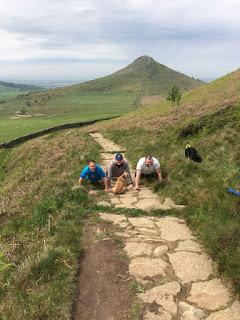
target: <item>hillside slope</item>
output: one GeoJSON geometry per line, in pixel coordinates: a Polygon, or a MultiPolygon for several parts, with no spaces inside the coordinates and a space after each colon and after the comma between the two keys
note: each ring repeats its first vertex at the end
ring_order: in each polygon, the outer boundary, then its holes
{"type": "Polygon", "coordinates": [[[0,114],[11,114],[17,111],[20,107],[24,105],[28,114],[45,113],[47,114],[80,111],[85,104],[89,112],[93,108],[96,112],[96,105],[104,110],[105,105],[111,103],[112,111],[121,114],[122,111],[130,110],[135,106],[137,98],[149,95],[160,95],[165,99],[168,92],[173,85],[177,85],[182,91],[190,90],[204,83],[177,72],[157,62],[148,56],[144,56],[137,59],[127,67],[108,76],[83,83],[78,85],[68,86],[20,96],[15,100],[11,100],[11,105],[3,105],[0,114]],[[119,103],[116,102],[119,100],[126,106],[118,109],[119,103]],[[129,101],[122,100],[124,95],[130,97],[129,101]]]}
{"type": "Polygon", "coordinates": [[[33,85],[23,84],[10,82],[0,81],[0,86],[8,88],[17,89],[25,91],[27,91],[40,90],[44,88],[33,85]]]}
{"type": "Polygon", "coordinates": [[[0,150],[0,235],[1,239],[0,250],[0,315],[1,320],[46,319],[58,319],[65,320],[69,319],[76,290],[74,283],[78,268],[79,256],[81,249],[81,237],[84,220],[92,210],[94,203],[85,190],[75,190],[71,187],[76,184],[79,176],[79,172],[90,158],[99,159],[99,147],[89,135],[83,134],[77,128],[35,139],[10,150],[0,150]]]}
{"type": "Polygon", "coordinates": [[[14,138],[54,126],[70,122],[77,122],[120,115],[125,114],[136,109],[142,103],[143,98],[154,97],[154,100],[166,99],[167,91],[175,84],[183,90],[187,90],[202,84],[202,82],[195,80],[166,67],[158,63],[151,58],[143,56],[139,58],[125,68],[108,76],[76,85],[24,94],[25,93],[18,94],[17,96],[2,102],[0,106],[0,142],[8,141],[14,138]]]}
{"type": "Polygon", "coordinates": [[[213,82],[188,92],[183,97],[179,107],[172,106],[168,103],[162,103],[144,108],[119,118],[90,128],[101,132],[107,137],[122,145],[127,151],[126,156],[134,167],[139,158],[147,154],[152,154],[160,160],[162,169],[167,179],[165,184],[159,185],[154,181],[144,181],[145,184],[149,184],[161,198],[173,197],[183,204],[187,205],[187,209],[182,213],[216,262],[220,272],[231,279],[239,293],[240,291],[240,233],[239,197],[227,194],[227,188],[232,187],[240,190],[240,149],[239,145],[240,135],[240,69],[213,82]],[[184,149],[187,142],[196,147],[203,159],[200,164],[187,160],[184,155],[184,149]]]}
{"type": "Polygon", "coordinates": [[[181,98],[180,105],[177,107],[166,101],[156,103],[127,114],[120,119],[109,122],[109,128],[116,126],[119,126],[127,128],[139,126],[139,127],[152,128],[162,128],[170,125],[175,126],[179,123],[186,124],[205,116],[206,115],[213,114],[230,107],[237,105],[240,101],[240,69],[237,70],[214,81],[208,84],[204,84],[199,87],[184,93],[181,98]]]}
{"type": "MultiPolygon", "coordinates": [[[[20,94],[26,94],[29,92],[38,90],[42,90],[42,88],[31,85],[19,84],[12,83],[8,82],[0,81],[0,105],[4,104],[7,100],[12,99],[16,99],[17,95],[20,94]]],[[[0,106],[0,111],[4,109],[6,109],[0,106]]]]}

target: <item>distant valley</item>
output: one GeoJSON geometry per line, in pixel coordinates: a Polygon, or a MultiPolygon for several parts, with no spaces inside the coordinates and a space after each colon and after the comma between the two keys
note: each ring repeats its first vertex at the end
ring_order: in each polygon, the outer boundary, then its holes
{"type": "Polygon", "coordinates": [[[18,88],[6,88],[10,91],[6,99],[0,94],[1,99],[0,112],[0,130],[1,142],[10,140],[19,136],[27,134],[61,124],[69,122],[74,122],[121,115],[134,110],[149,103],[165,100],[171,87],[175,84],[183,93],[204,84],[203,82],[175,71],[157,62],[152,58],[147,56],[143,56],[138,58],[128,66],[108,76],[74,85],[57,88],[40,90],[42,89],[32,86],[26,86],[24,91],[18,88]]]}

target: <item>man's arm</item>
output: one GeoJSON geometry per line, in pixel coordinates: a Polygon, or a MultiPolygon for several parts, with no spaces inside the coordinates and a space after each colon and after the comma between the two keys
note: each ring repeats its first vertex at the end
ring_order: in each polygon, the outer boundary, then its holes
{"type": "Polygon", "coordinates": [[[102,177],[103,183],[104,181],[105,190],[103,191],[109,191],[108,182],[108,180],[105,176],[103,179],[102,177]]]}
{"type": "Polygon", "coordinates": [[[156,174],[157,172],[159,182],[161,183],[163,180],[162,172],[161,171],[160,166],[157,170],[156,168],[156,174]]]}
{"type": "Polygon", "coordinates": [[[133,184],[133,182],[130,170],[128,162],[126,160],[126,172],[128,173],[129,177],[130,183],[133,184]]]}
{"type": "Polygon", "coordinates": [[[110,187],[112,178],[113,167],[113,163],[110,163],[109,167],[108,168],[108,182],[107,180],[108,184],[108,187],[110,187]]]}
{"type": "Polygon", "coordinates": [[[79,180],[79,186],[83,185],[82,184],[84,179],[80,177],[79,180]]]}
{"type": "Polygon", "coordinates": [[[108,184],[108,179],[107,179],[105,174],[102,168],[100,167],[99,166],[101,180],[104,182],[105,190],[105,191],[109,191],[108,184]]]}
{"type": "Polygon", "coordinates": [[[141,174],[141,170],[137,169],[136,172],[135,186],[138,191],[139,187],[139,186],[141,174]]]}
{"type": "Polygon", "coordinates": [[[79,186],[80,186],[85,178],[86,178],[88,167],[85,167],[82,171],[80,175],[79,182],[79,186]]]}

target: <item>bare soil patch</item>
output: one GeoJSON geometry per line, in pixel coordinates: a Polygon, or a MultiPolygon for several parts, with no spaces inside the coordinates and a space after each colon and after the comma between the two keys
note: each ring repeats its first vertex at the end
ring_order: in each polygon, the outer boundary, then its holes
{"type": "Polygon", "coordinates": [[[155,103],[159,103],[160,101],[164,101],[166,98],[160,95],[153,95],[149,96],[144,96],[141,101],[141,105],[144,106],[151,105],[155,103]]]}
{"type": "Polygon", "coordinates": [[[108,236],[109,232],[113,232],[113,226],[107,223],[101,223],[87,226],[84,235],[84,249],[80,265],[80,269],[78,281],[78,295],[74,304],[73,320],[124,320],[131,319],[129,311],[136,300],[136,296],[130,287],[131,278],[128,272],[128,261],[122,257],[122,248],[118,243],[108,236]]]}

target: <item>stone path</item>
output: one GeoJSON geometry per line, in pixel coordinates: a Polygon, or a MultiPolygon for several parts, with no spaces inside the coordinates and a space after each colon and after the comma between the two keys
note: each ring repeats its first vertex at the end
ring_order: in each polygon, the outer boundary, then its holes
{"type": "MultiPolygon", "coordinates": [[[[231,290],[227,288],[217,276],[212,262],[182,219],[167,216],[162,218],[150,217],[127,217],[121,214],[99,213],[102,219],[117,226],[119,230],[114,234],[124,240],[124,249],[129,258],[129,274],[140,283],[141,292],[137,295],[144,305],[144,313],[143,320],[240,320],[240,302],[233,297],[231,290]]],[[[140,192],[130,191],[120,196],[112,195],[109,205],[119,208],[139,208],[143,210],[160,209],[166,210],[173,207],[179,207],[171,200],[166,198],[163,204],[148,188],[143,188],[140,192]]],[[[91,134],[103,147],[105,151],[102,155],[104,167],[113,159],[113,153],[120,151],[120,147],[105,139],[98,133],[91,134]]]]}
{"type": "Polygon", "coordinates": [[[143,292],[138,294],[139,299],[144,303],[144,320],[239,320],[240,318],[240,304],[232,295],[230,290],[217,277],[211,260],[200,246],[183,220],[172,217],[166,217],[162,218],[150,217],[128,218],[124,215],[117,215],[106,213],[100,213],[101,218],[119,227],[119,231],[114,234],[120,238],[125,242],[124,249],[129,258],[129,274],[139,282],[143,292]]]}
{"type": "MultiPolygon", "coordinates": [[[[142,187],[140,191],[133,189],[125,193],[120,195],[116,195],[111,193],[109,194],[110,198],[110,205],[116,208],[132,208],[141,209],[147,211],[154,209],[168,210],[172,208],[182,209],[185,206],[176,204],[171,198],[166,198],[162,203],[159,198],[159,197],[146,187],[142,187]]],[[[121,147],[115,144],[109,140],[104,138],[101,134],[97,133],[91,133],[91,136],[102,146],[105,151],[101,153],[102,161],[102,165],[105,170],[110,162],[110,161],[114,159],[114,155],[118,152],[120,152],[124,155],[125,150],[122,150],[121,147]]],[[[102,202],[99,204],[108,206],[108,203],[102,202]]],[[[131,170],[132,177],[134,177],[134,172],[135,171],[131,170]]]]}

